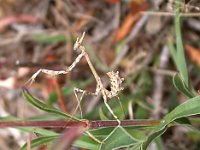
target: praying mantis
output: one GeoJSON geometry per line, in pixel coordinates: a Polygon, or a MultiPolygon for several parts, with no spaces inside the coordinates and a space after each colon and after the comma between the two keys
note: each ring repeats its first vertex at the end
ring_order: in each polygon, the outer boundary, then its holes
{"type": "Polygon", "coordinates": [[[78,37],[74,45],[74,51],[76,51],[80,50],[81,52],[70,66],[63,70],[57,71],[46,69],[40,69],[35,73],[32,76],[27,82],[31,82],[30,83],[34,82],[36,77],[41,73],[43,73],[52,76],[56,76],[62,74],[66,74],[72,71],[84,56],[94,77],[97,83],[95,92],[88,92],[88,91],[76,88],[74,90],[75,95],[78,102],[78,104],[76,110],[79,106],[79,108],[81,112],[80,102],[82,99],[84,94],[90,95],[97,96],[100,94],[102,94],[103,100],[105,105],[114,118],[117,120],[119,126],[121,123],[117,116],[116,116],[111,108],[108,104],[108,100],[114,97],[118,97],[118,94],[123,90],[122,83],[124,80],[125,79],[119,76],[119,71],[113,72],[115,71],[108,72],[107,74],[110,80],[111,90],[107,90],[104,86],[102,81],[94,67],[86,51],[84,46],[82,44],[85,34],[85,32],[84,32],[79,40],[79,38],[78,37]],[[77,93],[83,93],[79,101],[79,99],[77,95],[77,93]]]}

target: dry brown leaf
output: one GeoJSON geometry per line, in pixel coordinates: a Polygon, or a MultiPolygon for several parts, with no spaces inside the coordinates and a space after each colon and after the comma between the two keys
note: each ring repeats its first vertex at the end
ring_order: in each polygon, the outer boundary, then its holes
{"type": "Polygon", "coordinates": [[[115,38],[115,42],[119,42],[120,41],[124,38],[125,38],[125,37],[129,32],[134,22],[135,22],[139,19],[140,15],[139,13],[138,13],[134,15],[131,13],[129,13],[124,20],[122,25],[118,31],[117,32],[115,38]]]}
{"type": "Polygon", "coordinates": [[[195,62],[198,66],[199,68],[200,66],[200,50],[191,46],[192,45],[186,44],[185,46],[186,50],[189,55],[189,56],[193,62],[195,62]]]}
{"type": "Polygon", "coordinates": [[[136,2],[138,1],[133,0],[130,5],[129,13],[128,14],[125,18],[121,26],[117,32],[115,38],[115,42],[119,42],[120,41],[124,38],[126,37],[126,36],[130,31],[135,22],[140,18],[140,12],[143,11],[147,10],[148,6],[148,2],[147,4],[146,0],[142,0],[142,2],[140,3],[136,2]]]}

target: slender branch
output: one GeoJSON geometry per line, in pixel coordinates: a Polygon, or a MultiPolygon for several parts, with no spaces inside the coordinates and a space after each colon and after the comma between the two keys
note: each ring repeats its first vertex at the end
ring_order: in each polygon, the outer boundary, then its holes
{"type": "MultiPolygon", "coordinates": [[[[171,12],[162,12],[148,11],[144,11],[140,13],[143,15],[147,15],[160,16],[165,16],[174,17],[175,15],[175,13],[171,12]]],[[[180,17],[199,17],[200,15],[199,11],[198,13],[180,13],[180,17]]]]}
{"type": "MultiPolygon", "coordinates": [[[[118,121],[116,120],[109,120],[103,121],[99,120],[95,121],[91,121],[85,120],[81,121],[63,120],[56,120],[52,121],[52,120],[50,121],[0,121],[0,128],[11,127],[39,127],[58,128],[76,128],[80,127],[89,128],[98,128],[113,127],[117,127],[118,125],[118,121]]],[[[123,120],[119,121],[121,122],[120,126],[125,127],[145,126],[156,126],[160,124],[161,120],[147,120],[139,119],[137,120],[123,120]]],[[[200,125],[200,119],[198,118],[189,118],[191,124],[196,125],[200,125]]]]}
{"type": "MultiPolygon", "coordinates": [[[[61,128],[74,128],[78,127],[97,128],[110,127],[114,127],[118,126],[118,121],[114,120],[104,121],[86,121],[88,120],[81,121],[63,120],[57,120],[55,121],[0,121],[0,128],[7,127],[42,127],[61,128]]],[[[156,120],[122,120],[120,125],[123,127],[138,126],[155,126],[159,125],[160,121],[156,120]]]]}
{"type": "Polygon", "coordinates": [[[53,128],[56,127],[54,128],[61,127],[61,128],[68,127],[66,128],[77,127],[83,126],[87,127],[88,126],[88,122],[86,121],[80,121],[64,120],[57,120],[53,121],[0,121],[0,128],[5,127],[49,127],[53,128]]]}
{"type": "MultiPolygon", "coordinates": [[[[143,126],[155,126],[159,125],[160,121],[158,120],[121,120],[120,122],[120,126],[125,127],[143,126]]],[[[90,128],[95,128],[110,127],[114,127],[118,126],[118,121],[116,120],[117,121],[112,120],[114,121],[108,120],[110,121],[93,121],[89,122],[90,124],[90,128]]]]}

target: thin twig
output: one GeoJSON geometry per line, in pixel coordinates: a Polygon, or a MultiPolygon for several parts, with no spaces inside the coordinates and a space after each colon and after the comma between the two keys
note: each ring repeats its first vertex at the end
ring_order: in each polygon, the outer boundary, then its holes
{"type": "MultiPolygon", "coordinates": [[[[0,121],[0,128],[7,127],[41,127],[60,128],[75,128],[79,127],[94,128],[114,127],[118,126],[118,121],[114,120],[98,121],[81,121],[63,120],[58,120],[54,121],[50,120],[52,121],[0,121]]],[[[155,126],[159,125],[160,121],[158,120],[121,120],[121,124],[119,124],[123,127],[144,126],[155,126]]]]}
{"type": "MultiPolygon", "coordinates": [[[[171,12],[160,12],[148,11],[144,11],[140,13],[143,15],[147,15],[160,16],[169,16],[174,17],[175,15],[175,13],[171,12]]],[[[200,17],[200,13],[181,13],[180,16],[183,17],[200,17]]]]}
{"type": "MultiPolygon", "coordinates": [[[[118,121],[114,120],[104,120],[90,121],[86,120],[80,121],[64,120],[60,120],[42,121],[28,121],[22,120],[24,121],[0,121],[0,128],[15,127],[39,127],[58,128],[74,128],[83,127],[92,129],[93,128],[98,128],[113,127],[117,127],[118,125],[118,121]]],[[[122,127],[126,127],[147,126],[157,126],[160,124],[161,120],[155,120],[139,119],[135,119],[133,120],[123,120],[119,121],[122,123],[120,124],[122,127]]],[[[200,119],[198,118],[189,118],[190,121],[192,125],[200,125],[200,119]]]]}
{"type": "Polygon", "coordinates": [[[170,70],[157,68],[156,69],[152,67],[148,67],[147,69],[152,72],[160,75],[165,76],[173,77],[177,72],[177,71],[170,70]]]}

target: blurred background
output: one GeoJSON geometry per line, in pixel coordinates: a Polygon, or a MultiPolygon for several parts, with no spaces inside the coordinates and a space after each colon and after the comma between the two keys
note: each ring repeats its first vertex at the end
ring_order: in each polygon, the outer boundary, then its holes
{"type": "MultiPolygon", "coordinates": [[[[185,16],[182,23],[182,34],[185,50],[188,69],[191,82],[197,92],[200,88],[200,80],[199,75],[200,59],[200,11],[198,11],[200,4],[198,0],[184,1],[168,0],[95,0],[25,0],[0,0],[0,116],[10,116],[22,119],[29,117],[35,117],[38,119],[55,119],[51,117],[47,117],[45,113],[36,109],[25,101],[22,95],[22,87],[24,86],[30,91],[32,95],[70,114],[80,117],[80,110],[75,111],[78,103],[73,91],[74,88],[80,88],[89,91],[94,92],[97,84],[88,66],[87,61],[83,58],[69,74],[52,77],[41,72],[31,85],[25,84],[38,69],[43,68],[54,70],[61,70],[69,67],[80,53],[73,50],[73,45],[78,37],[80,37],[85,30],[86,34],[83,43],[90,58],[105,86],[109,91],[110,87],[110,82],[106,73],[110,71],[119,71],[121,77],[125,78],[123,84],[124,90],[119,94],[120,102],[116,97],[110,100],[109,105],[120,119],[160,119],[166,114],[179,104],[185,101],[186,97],[179,93],[174,87],[172,83],[172,76],[177,72],[174,64],[171,58],[167,39],[171,38],[175,43],[174,18],[174,5],[179,3],[185,16]]],[[[172,127],[163,137],[164,145],[166,149],[198,149],[200,138],[183,127],[172,127]]],[[[114,119],[104,105],[102,97],[84,96],[81,103],[83,118],[91,120],[108,119],[114,119]]],[[[0,129],[0,149],[4,150],[19,149],[22,144],[27,141],[28,134],[25,134],[16,129],[7,128],[5,129],[0,129]]]]}

